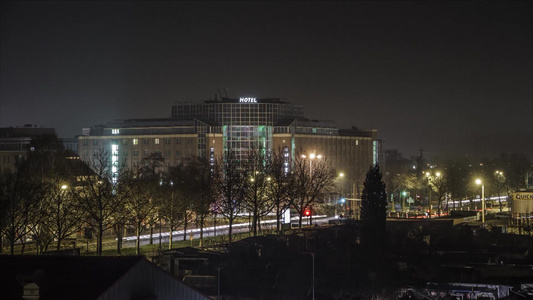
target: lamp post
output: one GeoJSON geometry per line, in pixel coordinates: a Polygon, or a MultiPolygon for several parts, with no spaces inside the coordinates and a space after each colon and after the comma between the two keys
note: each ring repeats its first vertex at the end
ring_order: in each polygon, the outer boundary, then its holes
{"type": "MultiPolygon", "coordinates": [[[[312,165],[312,161],[316,158],[318,158],[318,159],[322,158],[322,155],[316,155],[315,153],[311,153],[310,155],[309,153],[310,170],[310,175],[312,175],[313,171],[312,165]]],[[[306,158],[308,157],[305,155],[301,155],[301,157],[305,159],[306,158]]]]}
{"type": "MultiPolygon", "coordinates": [[[[341,184],[340,196],[341,202],[343,198],[344,200],[343,193],[343,185],[344,173],[341,172],[339,175],[340,180],[341,184]]],[[[336,200],[335,205],[335,216],[337,216],[337,206],[338,202],[336,200]]]]}
{"type": "Polygon", "coordinates": [[[485,224],[485,204],[484,189],[484,185],[481,179],[477,178],[475,182],[477,183],[475,184],[481,185],[482,189],[482,196],[481,194],[482,200],[482,224],[485,224]]]}
{"type": "MultiPolygon", "coordinates": [[[[309,154],[309,158],[310,168],[309,179],[312,184],[313,178],[313,172],[312,163],[313,159],[318,158],[318,159],[322,158],[322,155],[316,155],[315,152],[313,152],[309,154]]],[[[312,222],[312,213],[309,217],[309,224],[313,223],[312,222]]],[[[307,156],[303,154],[300,156],[304,159],[308,157],[307,156]]]]}
{"type": "Polygon", "coordinates": [[[406,190],[405,192],[404,190],[401,194],[402,196],[402,200],[401,204],[402,208],[402,214],[405,210],[405,197],[407,194],[406,190]]]}

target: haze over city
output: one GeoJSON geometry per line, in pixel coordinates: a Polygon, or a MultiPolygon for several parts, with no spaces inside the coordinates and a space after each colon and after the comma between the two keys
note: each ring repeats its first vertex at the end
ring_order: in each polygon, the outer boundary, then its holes
{"type": "Polygon", "coordinates": [[[28,124],[56,128],[60,137],[72,137],[81,133],[81,129],[116,119],[169,117],[171,104],[177,102],[213,99],[220,89],[225,89],[230,97],[281,97],[305,107],[305,115],[311,119],[334,120],[340,129],[354,126],[364,129],[377,129],[386,149],[397,149],[407,157],[417,154],[421,147],[426,155],[495,155],[501,152],[532,152],[532,4],[524,1],[456,2],[362,2],[156,2],[116,1],[73,2],[49,1],[23,2],[7,1],[1,5],[0,92],[0,127],[28,124]]]}

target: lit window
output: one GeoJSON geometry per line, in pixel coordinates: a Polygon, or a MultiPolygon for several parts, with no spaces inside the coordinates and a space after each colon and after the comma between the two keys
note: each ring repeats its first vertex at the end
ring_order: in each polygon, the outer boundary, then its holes
{"type": "Polygon", "coordinates": [[[133,145],[137,145],[138,143],[138,139],[133,139],[133,145]]]}
{"type": "Polygon", "coordinates": [[[119,134],[119,129],[112,129],[112,134],[119,134]]]}
{"type": "Polygon", "coordinates": [[[154,142],[157,146],[160,142],[160,141],[157,137],[155,140],[154,138],[154,142]]]}

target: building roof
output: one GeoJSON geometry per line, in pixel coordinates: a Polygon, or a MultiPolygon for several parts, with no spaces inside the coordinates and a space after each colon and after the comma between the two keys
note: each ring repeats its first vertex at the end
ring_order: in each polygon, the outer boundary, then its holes
{"type": "Polygon", "coordinates": [[[0,257],[0,288],[3,299],[22,299],[23,284],[36,283],[39,287],[40,300],[53,299],[57,300],[66,299],[95,299],[105,291],[131,268],[146,258],[139,256],[117,257],[78,257],[56,256],[9,256],[5,255],[0,257]]]}
{"type": "Polygon", "coordinates": [[[0,138],[24,137],[38,137],[50,135],[56,135],[54,128],[45,128],[27,125],[23,127],[6,127],[0,128],[0,138]]]}

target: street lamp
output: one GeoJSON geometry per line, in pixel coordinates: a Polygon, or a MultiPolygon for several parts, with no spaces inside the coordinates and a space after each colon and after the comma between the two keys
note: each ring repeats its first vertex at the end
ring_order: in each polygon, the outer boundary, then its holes
{"type": "MultiPolygon", "coordinates": [[[[343,204],[342,199],[344,199],[343,194],[343,183],[344,173],[341,172],[339,175],[341,185],[340,198],[341,204],[342,202],[343,204]]],[[[337,212],[338,200],[336,200],[335,203],[335,217],[337,216],[337,212]]]]}
{"type": "Polygon", "coordinates": [[[481,185],[482,187],[482,196],[481,194],[482,200],[482,223],[485,224],[485,204],[484,189],[484,185],[481,179],[476,179],[476,181],[475,181],[477,185],[481,185]]]}
{"type": "Polygon", "coordinates": [[[405,198],[407,194],[407,193],[408,192],[404,191],[401,193],[403,197],[402,198],[402,214],[405,209],[405,198]]]}
{"type": "MultiPolygon", "coordinates": [[[[313,171],[312,164],[313,159],[318,158],[318,159],[322,158],[322,155],[316,155],[315,153],[311,153],[310,155],[309,153],[310,170],[310,174],[311,176],[313,171]]],[[[307,156],[303,154],[303,155],[300,156],[305,159],[306,157],[307,159],[307,156]]]]}

